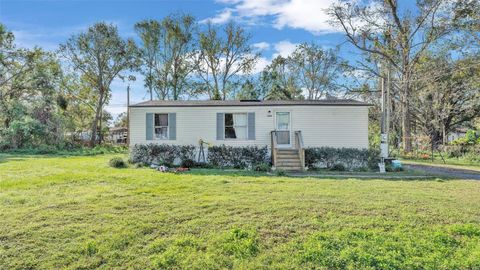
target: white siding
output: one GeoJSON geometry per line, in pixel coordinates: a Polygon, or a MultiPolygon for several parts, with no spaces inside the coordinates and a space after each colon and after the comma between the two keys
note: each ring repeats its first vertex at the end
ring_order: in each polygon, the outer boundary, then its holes
{"type": "Polygon", "coordinates": [[[306,147],[318,147],[322,146],[341,147],[368,148],[368,107],[364,106],[300,106],[268,106],[214,107],[134,107],[130,108],[130,145],[154,143],[167,143],[187,145],[198,145],[198,140],[202,139],[214,145],[224,145],[238,146],[247,145],[270,146],[270,131],[275,129],[274,117],[276,111],[286,111],[291,112],[292,122],[292,131],[301,130],[306,147]],[[247,112],[255,112],[256,130],[256,140],[252,141],[246,140],[242,141],[232,140],[216,140],[216,116],[218,112],[226,113],[247,112]],[[177,129],[176,140],[146,140],[146,129],[145,125],[146,113],[170,113],[175,111],[177,129]],[[268,117],[268,110],[272,112],[268,117]]]}

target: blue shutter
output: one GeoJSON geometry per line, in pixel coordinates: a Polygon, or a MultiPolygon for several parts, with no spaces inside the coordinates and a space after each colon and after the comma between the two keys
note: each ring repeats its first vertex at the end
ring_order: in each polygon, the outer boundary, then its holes
{"type": "Polygon", "coordinates": [[[248,140],[255,140],[255,114],[253,111],[252,113],[248,113],[248,140]]]}
{"type": "Polygon", "coordinates": [[[176,113],[170,113],[168,114],[168,118],[169,136],[169,140],[176,140],[176,113]]]}
{"type": "Polygon", "coordinates": [[[153,140],[153,128],[154,118],[153,113],[147,113],[146,116],[146,140],[153,140]]]}
{"type": "Polygon", "coordinates": [[[224,124],[225,122],[224,117],[224,113],[217,113],[216,119],[217,125],[216,124],[217,130],[216,129],[217,140],[224,140],[224,135],[225,129],[224,124]]]}

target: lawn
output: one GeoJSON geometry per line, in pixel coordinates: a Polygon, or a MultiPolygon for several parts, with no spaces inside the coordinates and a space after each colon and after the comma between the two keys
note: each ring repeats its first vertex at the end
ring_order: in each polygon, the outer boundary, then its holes
{"type": "Polygon", "coordinates": [[[298,178],[279,177],[202,171],[185,174],[160,173],[147,168],[114,169],[107,166],[110,155],[65,157],[15,156],[0,155],[0,269],[110,269],[114,268],[125,269],[215,269],[224,268],[247,269],[283,269],[306,268],[333,269],[480,269],[480,181],[440,180],[378,180],[298,178]]]}

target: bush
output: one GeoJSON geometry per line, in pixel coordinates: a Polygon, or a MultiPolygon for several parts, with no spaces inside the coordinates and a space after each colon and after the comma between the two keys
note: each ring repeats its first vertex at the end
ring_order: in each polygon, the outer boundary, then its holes
{"type": "Polygon", "coordinates": [[[210,169],[214,168],[211,164],[204,162],[197,162],[196,164],[195,162],[195,167],[198,168],[206,169],[210,169]]]}
{"type": "Polygon", "coordinates": [[[110,167],[117,168],[126,168],[127,166],[126,162],[121,158],[119,157],[115,157],[111,159],[110,158],[109,165],[110,167]]]}
{"type": "Polygon", "coordinates": [[[336,163],[338,164],[334,164],[330,170],[335,171],[345,171],[346,169],[344,165],[340,163],[336,163]]]}
{"type": "Polygon", "coordinates": [[[457,144],[459,145],[449,145],[443,148],[443,152],[445,152],[447,157],[450,158],[464,158],[470,161],[480,161],[480,146],[463,144],[463,145],[457,144]]]}
{"type": "Polygon", "coordinates": [[[363,167],[375,168],[380,160],[378,150],[373,150],[350,148],[317,147],[319,148],[305,148],[305,164],[310,168],[323,168],[332,169],[335,165],[340,164],[344,166],[344,170],[348,169],[349,170],[355,169],[363,167]]]}
{"type": "Polygon", "coordinates": [[[182,167],[187,168],[191,168],[195,167],[195,161],[191,159],[186,159],[182,161],[181,166],[182,167]]]}
{"type": "Polygon", "coordinates": [[[177,158],[179,160],[180,164],[187,159],[194,160],[195,156],[195,146],[191,145],[182,146],[182,145],[157,144],[153,144],[141,145],[134,145],[130,153],[130,161],[133,163],[137,163],[141,162],[147,164],[156,164],[161,165],[172,166],[175,162],[177,158]]]}
{"type": "Polygon", "coordinates": [[[260,172],[266,172],[270,171],[271,167],[270,164],[264,163],[260,164],[259,164],[254,167],[254,170],[260,172]]]}
{"type": "Polygon", "coordinates": [[[222,145],[220,146],[212,146],[208,148],[208,159],[209,163],[216,167],[231,167],[240,169],[245,168],[252,168],[257,165],[265,163],[269,163],[268,155],[268,151],[267,147],[248,146],[242,147],[235,147],[222,145]]]}
{"type": "Polygon", "coordinates": [[[135,165],[135,168],[141,168],[146,167],[146,164],[145,164],[141,162],[139,163],[135,163],[134,167],[135,165]]]}

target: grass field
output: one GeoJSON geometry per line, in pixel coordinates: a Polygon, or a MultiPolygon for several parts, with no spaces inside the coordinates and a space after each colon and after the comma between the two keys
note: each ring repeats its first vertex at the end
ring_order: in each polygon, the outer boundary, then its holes
{"type": "Polygon", "coordinates": [[[342,269],[480,269],[480,181],[414,180],[379,180],[293,178],[229,173],[223,175],[204,171],[180,175],[156,172],[147,168],[114,169],[108,167],[108,161],[113,155],[65,157],[0,156],[0,269],[152,269],[213,269],[224,268],[247,269],[295,269],[299,268],[342,269]]]}

